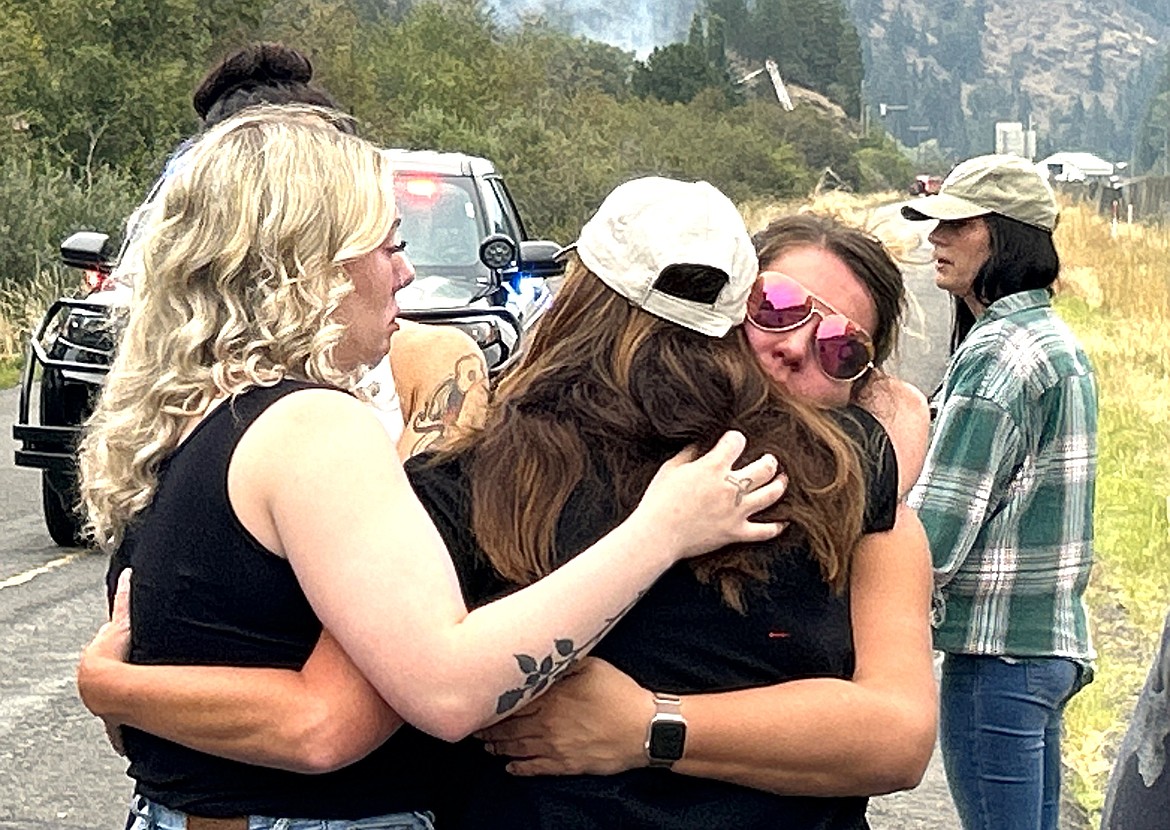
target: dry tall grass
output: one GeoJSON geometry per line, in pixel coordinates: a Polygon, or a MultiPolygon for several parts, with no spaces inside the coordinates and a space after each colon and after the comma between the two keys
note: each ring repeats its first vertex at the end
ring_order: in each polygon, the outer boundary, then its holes
{"type": "Polygon", "coordinates": [[[807,211],[833,216],[848,224],[862,228],[877,236],[890,250],[896,259],[907,261],[912,259],[911,253],[920,246],[919,232],[892,212],[879,212],[875,209],[906,198],[893,191],[860,196],[839,191],[829,191],[809,200],[794,202],[765,202],[740,205],[749,231],[754,233],[764,227],[773,219],[798,212],[807,211]]]}
{"type": "Polygon", "coordinates": [[[79,280],[70,283],[71,277],[61,272],[65,269],[43,269],[30,281],[0,281],[0,361],[15,361],[23,358],[30,333],[34,330],[51,303],[65,294],[75,294],[80,287],[79,280]]]}
{"type": "Polygon", "coordinates": [[[1109,224],[1082,204],[1064,209],[1056,237],[1063,264],[1058,306],[1094,362],[1100,388],[1099,459],[1096,523],[1096,564],[1088,593],[1099,656],[1096,680],[1072,701],[1066,718],[1065,761],[1076,773],[1076,798],[1095,817],[1102,804],[1108,773],[1152,656],[1170,600],[1170,344],[1170,232],[1164,227],[1120,226],[1114,239],[1109,224]]]}

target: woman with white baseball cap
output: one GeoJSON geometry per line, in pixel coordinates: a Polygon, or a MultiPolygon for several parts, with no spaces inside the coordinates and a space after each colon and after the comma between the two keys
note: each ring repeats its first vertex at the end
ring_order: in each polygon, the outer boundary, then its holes
{"type": "Polygon", "coordinates": [[[629,756],[608,775],[508,776],[501,758],[469,807],[464,826],[554,828],[865,827],[866,795],[916,784],[929,757],[935,722],[926,621],[928,572],[923,535],[912,515],[897,508],[897,467],[886,434],[872,417],[856,407],[832,413],[803,406],[774,382],[756,359],[742,322],[758,283],[758,258],[736,207],[712,186],[651,177],[627,182],[613,191],[581,231],[560,292],[516,372],[504,380],[483,434],[466,454],[451,455],[414,483],[446,505],[462,502],[452,492],[470,492],[470,525],[457,511],[436,521],[452,549],[469,551],[488,595],[545,574],[621,514],[658,455],[680,441],[707,442],[720,423],[738,423],[752,446],[778,454],[790,484],[774,515],[792,523],[777,544],[727,549],[668,573],[603,640],[594,652],[640,689],[633,696],[616,695],[613,717],[632,724],[629,756]],[[485,487],[505,475],[516,457],[533,478],[517,487],[485,487]],[[554,538],[557,556],[541,556],[546,538],[554,538]],[[540,520],[517,522],[522,505],[540,520]]]}
{"type": "MultiPolygon", "coordinates": [[[[642,686],[638,704],[615,714],[638,720],[637,767],[613,776],[512,777],[480,750],[484,772],[463,827],[865,827],[866,795],[916,784],[929,757],[934,735],[934,692],[927,627],[929,572],[924,535],[912,515],[897,506],[897,471],[890,445],[877,421],[855,407],[833,415],[804,406],[783,392],[757,363],[741,324],[757,277],[757,258],[735,205],[709,184],[645,178],[617,187],[581,232],[554,307],[538,326],[521,362],[501,385],[482,433],[434,459],[408,465],[413,485],[445,540],[471,605],[480,603],[558,570],[626,514],[673,446],[708,445],[731,423],[747,435],[749,452],[768,449],[781,457],[789,485],[784,499],[761,515],[789,523],[779,542],[729,546],[686,567],[672,568],[597,645],[598,652],[642,686]]],[[[577,657],[575,644],[565,642],[545,661],[516,657],[527,676],[500,700],[509,711],[556,680],[577,657]]],[[[247,729],[280,734],[260,712],[247,729]]],[[[466,793],[473,780],[451,778],[451,797],[466,793]]],[[[184,718],[193,707],[172,695],[184,718]]],[[[369,697],[359,684],[351,694],[369,697]]]]}
{"type": "Polygon", "coordinates": [[[1059,817],[1061,723],[1065,704],[1088,679],[1093,658],[1084,595],[1092,560],[1097,406],[1092,364],[1050,304],[1060,262],[1052,239],[1059,211],[1052,189],[1028,160],[1011,156],[983,156],[963,162],[948,175],[939,192],[902,209],[906,219],[939,221],[928,237],[934,247],[935,282],[956,299],[951,361],[934,402],[938,410],[922,475],[907,500],[917,510],[929,536],[935,569],[935,647],[945,653],[941,690],[941,743],[951,791],[966,829],[1055,830],[1059,817]]]}

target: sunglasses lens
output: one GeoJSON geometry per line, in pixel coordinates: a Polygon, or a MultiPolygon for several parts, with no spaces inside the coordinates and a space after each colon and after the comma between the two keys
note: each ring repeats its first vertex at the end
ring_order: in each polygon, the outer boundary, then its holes
{"type": "Polygon", "coordinates": [[[868,367],[872,359],[872,345],[868,335],[851,321],[841,315],[830,315],[820,322],[817,333],[818,357],[822,368],[828,376],[840,380],[851,380],[861,376],[868,367]]]}
{"type": "Polygon", "coordinates": [[[748,314],[754,323],[765,329],[782,330],[796,327],[807,321],[812,311],[812,300],[807,291],[801,285],[785,275],[766,272],[757,280],[749,297],[748,314]]]}

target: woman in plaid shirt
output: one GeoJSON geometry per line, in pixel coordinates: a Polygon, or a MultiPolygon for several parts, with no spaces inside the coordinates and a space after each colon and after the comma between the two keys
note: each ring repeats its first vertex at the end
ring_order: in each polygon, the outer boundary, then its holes
{"type": "Polygon", "coordinates": [[[1092,367],[1078,343],[1050,307],[1051,289],[1060,268],[1052,237],[1058,210],[1052,190],[1029,161],[1011,156],[983,156],[958,165],[937,194],[902,209],[907,219],[940,221],[929,237],[934,249],[936,283],[955,297],[956,313],[951,362],[935,401],[937,412],[923,473],[908,498],[926,527],[935,567],[935,647],[945,653],[941,691],[941,743],[950,787],[965,828],[1057,828],[1059,811],[1061,717],[1066,703],[1088,677],[1092,650],[1083,595],[1091,568],[1096,454],[1097,395],[1092,367]]]}

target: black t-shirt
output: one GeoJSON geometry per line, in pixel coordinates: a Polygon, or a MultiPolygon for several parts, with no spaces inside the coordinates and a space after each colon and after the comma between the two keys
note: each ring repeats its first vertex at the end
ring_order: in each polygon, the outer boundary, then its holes
{"type": "MultiPolygon", "coordinates": [[[[775,548],[771,581],[757,583],[748,593],[746,615],[724,603],[716,586],[700,582],[687,562],[671,568],[592,651],[649,689],[678,694],[722,691],[763,686],[808,677],[852,677],[854,658],[848,591],[836,595],[822,579],[818,565],[805,549],[771,543],[775,548]]],[[[485,755],[480,762],[485,772],[461,826],[469,828],[642,828],[660,830],[706,828],[865,828],[865,798],[786,797],[719,781],[682,776],[660,769],[639,769],[612,776],[554,776],[518,779],[502,772],[502,763],[485,755]]],[[[448,545],[470,605],[479,605],[515,588],[501,581],[476,544],[470,529],[470,492],[464,456],[434,464],[422,458],[407,464],[413,485],[448,545]]],[[[867,480],[865,533],[891,529],[897,501],[897,470],[891,446],[881,426],[867,413],[852,407],[838,419],[865,449],[867,480]]],[[[557,526],[557,548],[571,558],[621,522],[612,487],[590,478],[574,490],[557,526]]]]}
{"type": "MultiPolygon", "coordinates": [[[[111,597],[119,572],[133,566],[131,663],[145,664],[226,665],[300,669],[316,643],[322,629],[287,561],[262,548],[239,522],[227,499],[226,477],[231,455],[246,429],[278,398],[311,385],[287,380],[274,387],[249,390],[210,414],[160,468],[158,489],[152,503],[136,518],[124,543],[111,559],[108,582],[111,597]]],[[[202,753],[134,729],[124,729],[130,776],[136,779],[138,792],[169,807],[204,816],[259,815],[300,818],[359,818],[399,811],[434,810],[450,802],[445,789],[458,766],[451,746],[405,727],[369,757],[338,771],[321,775],[305,775],[239,763],[202,753]]]]}

